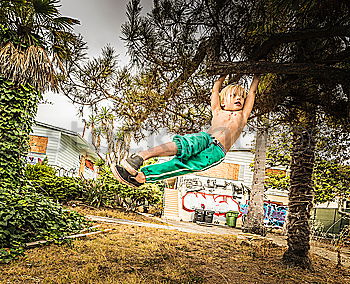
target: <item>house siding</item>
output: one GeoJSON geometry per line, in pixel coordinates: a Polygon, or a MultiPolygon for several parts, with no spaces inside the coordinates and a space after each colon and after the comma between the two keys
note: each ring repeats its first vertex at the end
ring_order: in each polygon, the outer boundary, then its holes
{"type": "Polygon", "coordinates": [[[80,166],[80,156],[79,158],[80,153],[78,148],[77,145],[75,137],[67,135],[66,135],[62,133],[59,148],[57,152],[57,158],[56,165],[64,168],[67,170],[74,169],[78,170],[80,166]]]}
{"type": "Polygon", "coordinates": [[[30,135],[33,136],[31,140],[31,152],[29,151],[27,158],[28,163],[34,164],[46,158],[48,159],[48,163],[53,166],[59,167],[59,175],[78,175],[80,168],[80,160],[82,156],[93,162],[98,158],[92,147],[89,143],[79,136],[79,134],[72,131],[61,128],[43,123],[39,122],[33,126],[30,135]],[[34,136],[47,137],[46,153],[45,150],[45,139],[39,139],[34,136]]]}

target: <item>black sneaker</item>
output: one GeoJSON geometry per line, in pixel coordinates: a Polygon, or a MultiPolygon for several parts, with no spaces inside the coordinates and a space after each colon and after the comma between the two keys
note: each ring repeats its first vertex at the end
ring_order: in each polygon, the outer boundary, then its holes
{"type": "Polygon", "coordinates": [[[138,187],[142,185],[144,184],[142,183],[140,183],[135,180],[134,176],[130,174],[127,170],[120,166],[114,164],[111,159],[110,155],[107,155],[106,158],[107,163],[109,166],[113,174],[117,180],[123,183],[133,187],[138,187]]]}
{"type": "Polygon", "coordinates": [[[132,176],[136,176],[138,172],[138,171],[143,164],[144,160],[142,157],[136,154],[132,154],[131,156],[126,159],[123,159],[121,163],[121,166],[129,172],[132,176]]]}
{"type": "Polygon", "coordinates": [[[144,184],[145,183],[139,183],[127,170],[120,166],[116,165],[115,166],[111,165],[110,167],[112,172],[117,179],[121,182],[132,187],[138,187],[144,184]]]}

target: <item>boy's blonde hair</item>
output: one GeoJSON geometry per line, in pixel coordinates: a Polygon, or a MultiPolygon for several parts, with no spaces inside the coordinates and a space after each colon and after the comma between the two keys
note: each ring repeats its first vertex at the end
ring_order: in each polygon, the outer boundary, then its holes
{"type": "Polygon", "coordinates": [[[223,88],[219,94],[220,100],[221,105],[223,101],[223,99],[227,93],[231,93],[232,92],[236,95],[240,95],[241,97],[245,99],[246,98],[248,93],[246,89],[240,85],[234,84],[236,85],[229,85],[224,88],[224,90],[223,88]]]}

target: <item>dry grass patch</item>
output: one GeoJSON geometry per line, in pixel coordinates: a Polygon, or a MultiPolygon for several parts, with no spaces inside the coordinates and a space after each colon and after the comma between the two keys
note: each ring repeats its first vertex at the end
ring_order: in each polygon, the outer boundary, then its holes
{"type": "Polygon", "coordinates": [[[336,270],[335,265],[318,258],[314,258],[314,272],[287,267],[279,263],[284,250],[267,241],[240,241],[234,236],[226,236],[191,234],[174,231],[132,226],[120,225],[115,227],[112,232],[76,241],[70,245],[53,245],[29,250],[26,257],[10,264],[1,266],[0,283],[151,283],[319,283],[350,283],[350,271],[346,269],[336,270]]]}
{"type": "Polygon", "coordinates": [[[88,206],[77,206],[73,207],[67,207],[71,210],[77,211],[79,213],[83,215],[93,215],[97,216],[115,218],[120,219],[131,220],[135,221],[152,223],[159,224],[163,224],[165,223],[157,220],[157,219],[141,215],[134,212],[128,212],[121,208],[122,209],[102,208],[95,208],[88,206]]]}

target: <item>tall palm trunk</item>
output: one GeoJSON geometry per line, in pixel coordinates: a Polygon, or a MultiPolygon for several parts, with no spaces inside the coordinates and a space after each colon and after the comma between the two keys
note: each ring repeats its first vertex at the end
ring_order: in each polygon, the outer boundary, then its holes
{"type": "Polygon", "coordinates": [[[263,127],[259,127],[257,132],[256,141],[256,148],[253,181],[252,188],[250,196],[250,200],[247,217],[246,218],[243,231],[253,233],[264,235],[266,231],[263,223],[264,215],[263,202],[264,188],[264,184],[266,164],[266,153],[267,133],[267,129],[263,127]]]}
{"type": "Polygon", "coordinates": [[[97,137],[94,123],[91,123],[90,128],[91,126],[91,142],[97,152],[97,137]]]}
{"type": "Polygon", "coordinates": [[[83,128],[82,137],[83,139],[86,131],[87,125],[87,121],[84,119],[83,118],[84,127],[83,128]]]}
{"type": "Polygon", "coordinates": [[[289,207],[287,221],[287,238],[288,248],[283,257],[284,262],[289,265],[305,268],[311,268],[312,266],[309,256],[310,243],[310,226],[309,224],[310,212],[313,206],[313,198],[314,194],[312,184],[312,175],[314,162],[315,142],[315,112],[311,110],[302,110],[296,120],[298,124],[293,127],[293,143],[291,169],[291,182],[289,196],[289,207]]]}
{"type": "Polygon", "coordinates": [[[132,134],[133,133],[129,132],[123,131],[119,133],[119,137],[116,139],[115,146],[115,158],[117,163],[120,163],[127,155],[129,153],[132,134]]]}
{"type": "Polygon", "coordinates": [[[114,128],[112,123],[111,123],[106,126],[106,137],[107,143],[108,153],[111,153],[115,152],[115,143],[114,128]]]}

